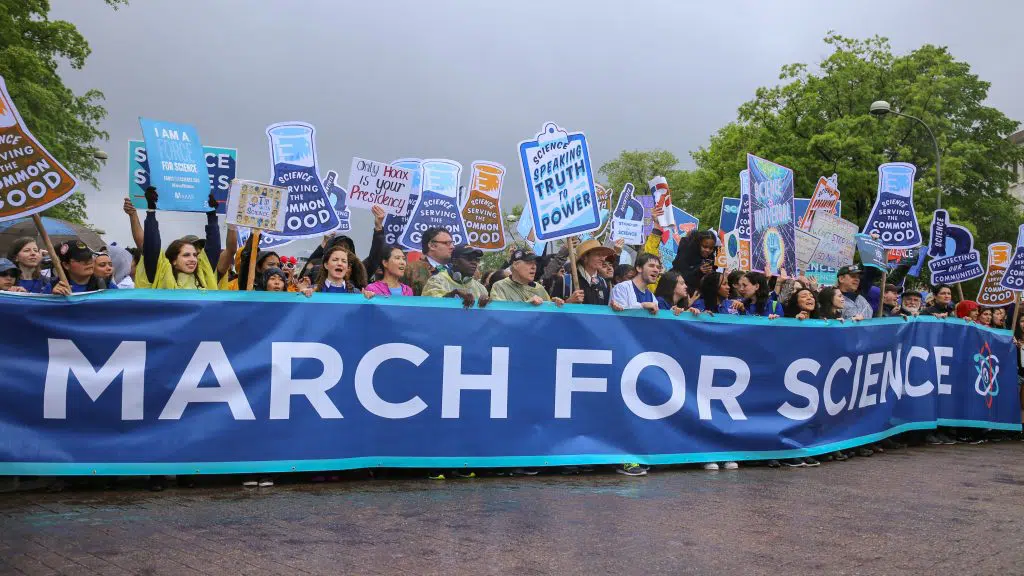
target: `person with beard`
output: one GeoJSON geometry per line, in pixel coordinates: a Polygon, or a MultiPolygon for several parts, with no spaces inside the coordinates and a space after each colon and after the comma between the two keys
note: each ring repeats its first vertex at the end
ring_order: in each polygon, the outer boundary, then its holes
{"type": "Polygon", "coordinates": [[[615,285],[612,289],[610,301],[610,307],[617,312],[632,309],[644,309],[653,315],[657,315],[659,308],[654,293],[649,289],[649,285],[656,283],[662,271],[661,261],[658,256],[644,252],[638,256],[634,266],[635,274],[632,279],[615,285]]]}
{"type": "Polygon", "coordinates": [[[406,269],[406,257],[402,249],[397,246],[385,246],[380,249],[383,253],[375,257],[375,261],[380,262],[379,268],[382,273],[383,279],[370,284],[363,290],[363,294],[368,300],[376,296],[388,297],[397,296],[413,296],[413,291],[408,285],[401,283],[406,269]]]}
{"type": "MultiPolygon", "coordinates": [[[[440,266],[423,287],[422,296],[446,298],[452,297],[461,298],[465,307],[471,307],[475,300],[481,308],[487,305],[489,299],[487,290],[475,277],[483,252],[478,249],[463,245],[455,248],[451,251],[450,266],[440,266]]],[[[445,238],[451,239],[451,235],[443,229],[438,229],[439,233],[435,235],[431,241],[424,240],[424,246],[430,246],[432,242],[444,242],[445,238]]],[[[410,277],[407,268],[406,278],[410,277]]]]}
{"type": "Polygon", "coordinates": [[[907,317],[913,317],[918,316],[921,312],[921,306],[922,302],[920,293],[915,290],[912,290],[903,292],[900,303],[900,306],[894,315],[901,315],[907,317]]]}

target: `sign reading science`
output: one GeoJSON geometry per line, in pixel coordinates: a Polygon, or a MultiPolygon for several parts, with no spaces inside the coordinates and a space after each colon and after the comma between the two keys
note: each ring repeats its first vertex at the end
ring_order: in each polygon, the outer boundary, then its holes
{"type": "Polygon", "coordinates": [[[62,201],[77,188],[77,180],[51,155],[44,149],[29,131],[9,96],[4,79],[0,76],[0,221],[8,220],[34,214],[62,201]]]}

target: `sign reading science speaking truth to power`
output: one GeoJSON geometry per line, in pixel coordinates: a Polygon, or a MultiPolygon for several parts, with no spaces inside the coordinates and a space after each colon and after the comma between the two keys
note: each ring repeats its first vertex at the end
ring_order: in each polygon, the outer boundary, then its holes
{"type": "Polygon", "coordinates": [[[521,142],[518,147],[534,230],[538,240],[549,241],[590,232],[600,227],[601,223],[596,187],[594,181],[586,138],[582,132],[568,133],[553,122],[548,122],[534,139],[521,142]]]}

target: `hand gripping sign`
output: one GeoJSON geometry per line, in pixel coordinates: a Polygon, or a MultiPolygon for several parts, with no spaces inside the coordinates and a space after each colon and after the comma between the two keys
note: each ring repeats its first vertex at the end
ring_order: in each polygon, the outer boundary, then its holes
{"type": "Polygon", "coordinates": [[[151,184],[161,192],[158,208],[162,210],[194,212],[205,212],[209,210],[208,199],[210,193],[209,176],[205,153],[197,132],[193,126],[139,117],[140,125],[142,129],[148,157],[151,184]]]}
{"type": "Polygon", "coordinates": [[[1004,288],[1015,291],[1024,291],[1024,224],[1022,224],[1019,229],[1016,248],[1010,262],[1007,267],[1006,273],[1002,277],[1000,285],[1004,288]]]}
{"type": "Polygon", "coordinates": [[[457,203],[458,191],[462,168],[460,163],[446,159],[428,159],[421,162],[422,173],[421,180],[422,191],[400,241],[401,245],[411,250],[421,250],[422,234],[430,228],[438,227],[446,229],[451,235],[455,246],[466,245],[468,241],[461,215],[457,203]]]}
{"type": "Polygon", "coordinates": [[[35,214],[66,199],[76,188],[78,183],[74,176],[40,145],[24,123],[7,91],[4,79],[0,75],[0,222],[35,214]]]}
{"type": "Polygon", "coordinates": [[[928,253],[933,259],[928,263],[932,285],[942,283],[955,284],[983,276],[984,270],[981,264],[979,252],[974,249],[974,239],[968,229],[950,223],[947,211],[939,209],[934,212],[930,233],[930,240],[928,253]]]}
{"type": "Polygon", "coordinates": [[[534,231],[538,240],[549,241],[582,234],[599,228],[601,224],[598,201],[586,138],[582,132],[568,133],[553,122],[548,122],[534,139],[520,142],[519,152],[534,231]]]}
{"type": "MultiPolygon", "coordinates": [[[[218,204],[216,212],[221,215],[225,214],[228,193],[232,180],[236,178],[237,156],[237,149],[208,146],[203,146],[206,166],[209,176],[210,190],[218,204]]],[[[134,206],[139,209],[146,209],[145,190],[151,183],[148,155],[143,141],[131,140],[129,144],[129,177],[128,194],[134,206]]],[[[158,210],[165,199],[162,195],[158,203],[158,210]]]]}
{"type": "Polygon", "coordinates": [[[1014,303],[1014,292],[1002,286],[1001,283],[1011,259],[1011,252],[1013,248],[1008,242],[991,243],[988,248],[988,254],[987,269],[977,297],[977,303],[981,306],[999,307],[1014,303]]]}
{"type": "Polygon", "coordinates": [[[370,210],[374,207],[379,207],[389,214],[401,215],[406,213],[411,185],[412,173],[407,169],[371,160],[355,157],[352,162],[348,186],[348,206],[370,210]]]}
{"type": "MultiPolygon", "coordinates": [[[[661,208],[662,212],[658,219],[658,224],[663,232],[663,234],[676,224],[672,201],[671,192],[666,179],[661,176],[656,176],[648,182],[649,190],[655,201],[655,208],[661,208]]],[[[665,242],[665,238],[663,238],[663,243],[665,242]]]]}
{"type": "Polygon", "coordinates": [[[315,145],[315,127],[303,122],[283,122],[267,126],[266,133],[269,140],[272,165],[272,185],[289,188],[287,215],[284,230],[274,236],[288,239],[305,238],[321,236],[339,227],[339,219],[324,188],[318,170],[318,162],[315,145]]]}
{"type": "Polygon", "coordinates": [[[878,194],[863,231],[867,234],[877,234],[882,245],[886,248],[912,248],[922,244],[916,212],[913,203],[913,187],[916,168],[913,164],[898,162],[881,164],[878,169],[879,175],[878,194]]]}
{"type": "Polygon", "coordinates": [[[505,237],[500,198],[505,168],[500,164],[484,161],[475,161],[471,167],[469,194],[461,212],[467,235],[469,245],[485,251],[499,251],[505,247],[505,237]]]}

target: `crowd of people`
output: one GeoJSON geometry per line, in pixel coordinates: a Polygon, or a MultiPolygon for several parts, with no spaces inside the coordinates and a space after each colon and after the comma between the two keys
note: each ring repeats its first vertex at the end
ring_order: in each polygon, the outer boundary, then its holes
{"type": "MultiPolygon", "coordinates": [[[[237,230],[229,226],[223,244],[212,194],[203,237],[191,235],[173,240],[164,248],[156,212],[157,191],[149,187],[144,221],[127,198],[124,203],[135,246],[127,249],[113,245],[97,253],[77,239],[60,244],[53,255],[66,274],[66,283],[44,270],[44,254],[35,238],[19,238],[0,262],[0,290],[61,295],[97,290],[130,288],[275,291],[310,296],[315,292],[360,293],[367,299],[402,297],[457,298],[466,307],[482,308],[495,301],[561,306],[585,305],[610,307],[612,311],[643,310],[651,314],[719,314],[843,322],[865,322],[883,316],[905,317],[928,316],[1012,330],[1019,351],[1024,340],[1024,316],[1012,327],[1013,307],[988,308],[968,299],[954,304],[952,287],[941,283],[926,293],[890,283],[880,285],[881,272],[851,264],[838,270],[836,286],[820,286],[814,278],[756,271],[722,270],[715,267],[716,235],[703,230],[683,239],[673,262],[662,262],[659,252],[662,231],[655,228],[631,264],[620,264],[623,242],[608,246],[593,238],[545,255],[534,254],[527,246],[512,245],[502,266],[486,273],[479,268],[483,251],[465,245],[456,246],[451,233],[440,227],[423,232],[420,252],[409,252],[385,242],[383,210],[374,208],[375,228],[366,258],[359,260],[354,241],[346,235],[327,235],[300,270],[295,258],[253,246],[252,238],[239,250],[237,230]],[[256,249],[253,277],[249,278],[249,263],[256,249]]],[[[768,466],[818,466],[821,459],[838,461],[901,447],[900,441],[889,439],[877,444],[817,457],[767,462],[768,466]]],[[[956,442],[956,430],[944,430],[921,438],[932,445],[956,442]]],[[[624,463],[615,470],[629,476],[646,475],[648,468],[638,463],[624,463]]],[[[705,464],[709,470],[738,468],[735,462],[705,464]]],[[[1024,355],[1019,352],[1018,373],[1024,383],[1024,355]]],[[[960,441],[976,441],[979,436],[961,432],[960,441]]],[[[432,471],[432,478],[443,478],[446,471],[432,471]]],[[[905,276],[895,269],[889,278],[905,276]]]]}

